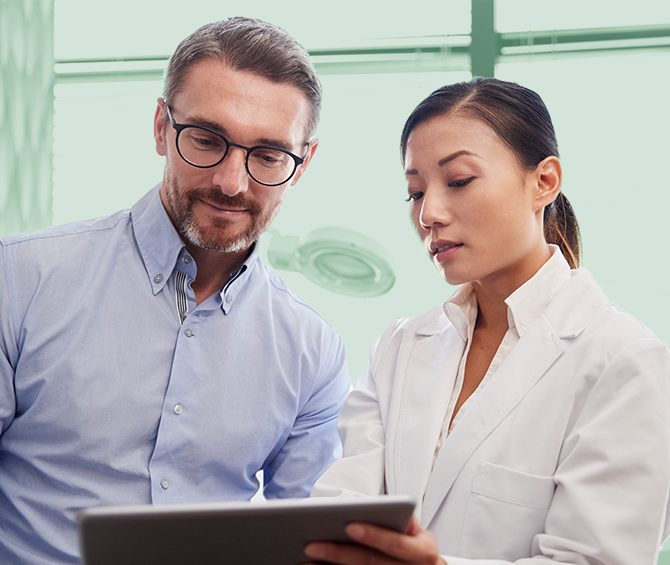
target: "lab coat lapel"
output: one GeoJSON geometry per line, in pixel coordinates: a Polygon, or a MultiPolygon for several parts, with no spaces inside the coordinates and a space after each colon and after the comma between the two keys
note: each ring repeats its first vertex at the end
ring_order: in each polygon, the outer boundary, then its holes
{"type": "Polygon", "coordinates": [[[394,428],[389,430],[387,460],[387,488],[389,493],[403,493],[412,495],[419,505],[416,512],[420,512],[420,504],[432,468],[434,453],[450,399],[458,367],[465,345],[455,328],[450,325],[444,330],[444,322],[441,332],[432,335],[430,327],[420,331],[408,362],[394,428]]]}
{"type": "Polygon", "coordinates": [[[559,338],[545,318],[541,317],[529,328],[509,354],[473,403],[467,410],[444,443],[436,462],[425,492],[421,517],[422,526],[427,527],[446,496],[464,465],[482,442],[510,413],[563,352],[564,348],[559,338]]]}

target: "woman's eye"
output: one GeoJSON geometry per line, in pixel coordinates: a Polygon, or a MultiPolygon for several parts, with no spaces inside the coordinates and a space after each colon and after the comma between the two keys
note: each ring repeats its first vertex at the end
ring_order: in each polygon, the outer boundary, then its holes
{"type": "Polygon", "coordinates": [[[475,177],[471,177],[469,178],[463,179],[455,181],[450,182],[447,186],[454,188],[462,188],[466,186],[472,181],[473,181],[475,177]]]}
{"type": "Polygon", "coordinates": [[[411,203],[416,202],[422,198],[423,194],[423,192],[413,192],[415,193],[410,193],[408,197],[405,201],[411,203]]]}

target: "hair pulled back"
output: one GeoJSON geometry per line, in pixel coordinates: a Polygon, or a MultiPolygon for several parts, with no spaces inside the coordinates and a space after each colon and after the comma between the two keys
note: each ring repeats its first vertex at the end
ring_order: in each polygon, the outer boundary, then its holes
{"type": "MultiPolygon", "coordinates": [[[[409,137],[415,126],[434,117],[454,112],[462,112],[485,122],[515,154],[521,166],[528,171],[535,170],[540,162],[550,156],[559,157],[557,141],[549,112],[538,94],[517,84],[492,78],[476,77],[469,81],[445,86],[435,91],[420,103],[406,121],[401,137],[401,154],[404,163],[409,137]]],[[[556,199],[544,209],[544,235],[546,241],[559,247],[571,268],[577,268],[580,262],[581,244],[578,224],[573,209],[564,194],[560,191],[556,199]]]]}

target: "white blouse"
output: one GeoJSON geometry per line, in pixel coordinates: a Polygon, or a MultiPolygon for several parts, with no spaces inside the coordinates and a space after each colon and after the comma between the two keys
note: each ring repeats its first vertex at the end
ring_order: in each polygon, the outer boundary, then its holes
{"type": "Polygon", "coordinates": [[[443,306],[446,315],[466,343],[442,429],[434,454],[434,462],[444,442],[465,412],[470,406],[526,330],[542,313],[561,288],[571,278],[570,267],[557,246],[550,245],[552,255],[536,274],[508,297],[505,301],[508,307],[508,321],[509,327],[484,377],[477,388],[462,405],[452,420],[453,413],[463,385],[465,367],[472,340],[478,312],[478,305],[475,292],[471,283],[463,284],[443,306]]]}

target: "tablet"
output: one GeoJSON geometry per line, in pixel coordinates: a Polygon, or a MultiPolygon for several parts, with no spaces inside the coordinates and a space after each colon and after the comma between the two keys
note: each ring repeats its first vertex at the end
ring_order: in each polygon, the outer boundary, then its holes
{"type": "Polygon", "coordinates": [[[346,524],[356,521],[376,524],[399,531],[407,530],[416,503],[408,496],[381,496],[372,498],[285,500],[271,500],[266,503],[252,504],[248,502],[104,507],[86,509],[77,514],[78,531],[83,565],[296,565],[310,561],[303,553],[305,545],[313,541],[351,542],[344,532],[346,524]]]}

